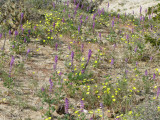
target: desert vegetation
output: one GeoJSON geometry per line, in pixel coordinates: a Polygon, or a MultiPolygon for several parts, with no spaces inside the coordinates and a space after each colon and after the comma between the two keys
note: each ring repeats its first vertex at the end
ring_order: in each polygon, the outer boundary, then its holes
{"type": "Polygon", "coordinates": [[[54,0],[0,0],[0,19],[0,107],[0,120],[90,120],[156,120],[160,119],[160,100],[159,96],[160,92],[160,51],[160,41],[159,24],[160,4],[149,8],[145,10],[145,14],[142,14],[143,6],[139,7],[139,17],[135,17],[134,14],[122,14],[115,12],[109,12],[110,6],[109,1],[105,8],[99,9],[98,5],[102,4],[103,0],[93,0],[89,1],[81,0],[62,1],[54,0]]]}

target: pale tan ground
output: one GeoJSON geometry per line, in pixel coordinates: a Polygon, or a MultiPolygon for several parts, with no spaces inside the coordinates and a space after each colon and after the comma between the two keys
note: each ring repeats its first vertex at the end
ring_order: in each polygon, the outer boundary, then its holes
{"type": "Polygon", "coordinates": [[[101,4],[100,8],[104,8],[105,10],[114,11],[118,11],[116,10],[120,9],[120,12],[117,13],[124,13],[126,12],[128,14],[133,14],[133,10],[135,15],[135,16],[139,16],[140,10],[140,5],[142,8],[142,14],[145,15],[145,10],[149,7],[151,7],[158,4],[159,2],[160,4],[160,0],[103,0],[105,1],[101,4]],[[108,7],[108,3],[109,1],[109,9],[106,8],[108,8],[107,5],[108,7]]]}

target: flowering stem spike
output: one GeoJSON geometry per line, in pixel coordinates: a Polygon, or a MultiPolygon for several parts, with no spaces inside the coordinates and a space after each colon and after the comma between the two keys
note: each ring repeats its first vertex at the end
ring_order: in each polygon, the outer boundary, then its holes
{"type": "Polygon", "coordinates": [[[65,99],[65,113],[68,114],[69,105],[69,101],[66,97],[65,99]]]}

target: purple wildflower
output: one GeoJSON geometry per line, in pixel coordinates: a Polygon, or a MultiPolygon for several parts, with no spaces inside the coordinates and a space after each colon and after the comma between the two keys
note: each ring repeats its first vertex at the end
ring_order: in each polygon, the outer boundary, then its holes
{"type": "Polygon", "coordinates": [[[113,46],[115,50],[116,44],[116,43],[113,45],[113,46]]]}
{"type": "Polygon", "coordinates": [[[104,7],[102,10],[102,14],[104,14],[104,7]]]}
{"type": "Polygon", "coordinates": [[[77,12],[75,9],[74,16],[75,17],[77,13],[77,12]]]}
{"type": "Polygon", "coordinates": [[[83,9],[83,5],[84,6],[82,3],[81,9],[83,9]]]}
{"type": "Polygon", "coordinates": [[[145,70],[145,76],[149,75],[148,74],[147,70],[145,70]]]}
{"type": "Polygon", "coordinates": [[[81,112],[83,112],[84,107],[84,103],[82,99],[81,98],[80,105],[81,112]]]}
{"type": "Polygon", "coordinates": [[[31,32],[31,30],[28,30],[29,35],[31,32]]]}
{"type": "Polygon", "coordinates": [[[103,120],[104,120],[104,112],[103,107],[104,109],[103,103],[100,103],[100,106],[102,110],[103,116],[103,120]]]}
{"type": "Polygon", "coordinates": [[[82,14],[79,19],[81,20],[83,16],[82,14]]]}
{"type": "Polygon", "coordinates": [[[63,17],[62,22],[64,23],[65,22],[63,17]]]}
{"type": "Polygon", "coordinates": [[[80,32],[80,26],[78,26],[78,35],[80,32]]]}
{"type": "Polygon", "coordinates": [[[76,7],[76,11],[79,7],[79,2],[76,7]]]}
{"type": "Polygon", "coordinates": [[[11,36],[11,30],[9,30],[9,36],[11,36]]]}
{"type": "Polygon", "coordinates": [[[68,15],[69,19],[71,17],[69,13],[68,15]]]}
{"type": "Polygon", "coordinates": [[[22,34],[24,32],[24,28],[22,28],[22,34]]]}
{"type": "Polygon", "coordinates": [[[34,30],[36,30],[37,26],[34,26],[34,30]]]}
{"type": "Polygon", "coordinates": [[[80,23],[82,26],[83,21],[81,19],[80,23]]]}
{"type": "Polygon", "coordinates": [[[69,8],[69,1],[67,1],[67,5],[69,8]]]}
{"type": "Polygon", "coordinates": [[[128,61],[127,57],[125,60],[126,64],[128,61]]]}
{"type": "Polygon", "coordinates": [[[2,32],[0,35],[0,40],[2,37],[2,32]]]}
{"type": "Polygon", "coordinates": [[[114,21],[112,21],[112,29],[114,26],[114,21]]]}
{"type": "Polygon", "coordinates": [[[87,62],[89,62],[92,52],[90,48],[88,54],[88,58],[87,62]]]}
{"type": "Polygon", "coordinates": [[[83,51],[84,45],[83,43],[81,46],[81,50],[83,53],[84,49],[83,51]]]}
{"type": "Polygon", "coordinates": [[[140,21],[142,21],[142,16],[140,16],[140,21]]]}
{"type": "Polygon", "coordinates": [[[55,9],[55,3],[53,2],[52,4],[55,9]]]}
{"type": "Polygon", "coordinates": [[[30,49],[27,50],[27,56],[30,51],[30,49]]]}
{"type": "Polygon", "coordinates": [[[98,13],[100,16],[101,12],[98,8],[98,13]]]}
{"type": "Polygon", "coordinates": [[[71,54],[71,58],[73,61],[74,56],[74,52],[72,50],[71,54]]]}
{"type": "Polygon", "coordinates": [[[103,103],[100,103],[100,106],[102,110],[103,108],[103,103]]]}
{"type": "Polygon", "coordinates": [[[142,7],[140,5],[140,15],[142,11],[142,7]]]}
{"type": "Polygon", "coordinates": [[[137,49],[137,45],[136,48],[134,50],[136,53],[137,49]]]}
{"type": "Polygon", "coordinates": [[[151,31],[153,27],[151,24],[151,31]]]}
{"type": "Polygon", "coordinates": [[[15,38],[18,34],[18,31],[16,29],[15,34],[15,38]]]}
{"type": "Polygon", "coordinates": [[[149,18],[150,20],[151,16],[149,13],[149,18]]]}
{"type": "Polygon", "coordinates": [[[69,44],[68,47],[69,51],[71,48],[69,44]]]}
{"type": "Polygon", "coordinates": [[[53,66],[54,70],[56,70],[58,58],[57,54],[55,57],[55,64],[53,66]]]}
{"type": "Polygon", "coordinates": [[[128,70],[125,70],[125,74],[129,73],[128,72],[128,70]]]}
{"type": "Polygon", "coordinates": [[[54,29],[56,24],[56,23],[54,21],[53,26],[54,29]]]}
{"type": "Polygon", "coordinates": [[[87,7],[87,13],[89,11],[89,7],[87,7]]]}
{"type": "Polygon", "coordinates": [[[132,27],[132,32],[133,34],[134,30],[132,27]]]}
{"type": "Polygon", "coordinates": [[[50,77],[49,81],[50,83],[50,87],[49,91],[52,92],[53,87],[53,83],[50,77]]]}
{"type": "Polygon", "coordinates": [[[70,84],[72,87],[72,82],[70,84]]]}
{"type": "Polygon", "coordinates": [[[88,55],[88,59],[86,64],[84,68],[85,69],[82,69],[81,73],[84,73],[86,68],[88,64],[92,53],[91,49],[89,49],[88,55]]]}
{"type": "Polygon", "coordinates": [[[15,48],[14,44],[12,47],[13,48],[15,48]]]}
{"type": "Polygon", "coordinates": [[[147,13],[147,9],[146,8],[145,13],[147,13]]]}
{"type": "Polygon", "coordinates": [[[153,80],[155,80],[156,74],[154,72],[153,76],[153,80]]]}
{"type": "Polygon", "coordinates": [[[26,38],[24,38],[24,42],[26,42],[26,38]]]}
{"type": "Polygon", "coordinates": [[[13,55],[10,63],[10,66],[9,77],[11,77],[11,72],[13,64],[15,59],[13,55]]]}
{"type": "Polygon", "coordinates": [[[76,4],[76,0],[74,0],[74,6],[76,4]]]}
{"type": "Polygon", "coordinates": [[[115,20],[115,15],[113,19],[115,20]]]}
{"type": "Polygon", "coordinates": [[[112,66],[114,63],[114,59],[112,57],[111,64],[112,66]]]}
{"type": "Polygon", "coordinates": [[[55,62],[57,65],[58,58],[57,54],[55,57],[55,62]]]}
{"type": "Polygon", "coordinates": [[[126,37],[127,41],[129,39],[129,35],[127,33],[126,37]]]}
{"type": "Polygon", "coordinates": [[[43,88],[42,86],[41,91],[44,92],[44,87],[43,88]]]}
{"type": "Polygon", "coordinates": [[[56,70],[56,64],[54,64],[53,67],[54,70],[56,70]]]}
{"type": "Polygon", "coordinates": [[[143,16],[143,22],[145,20],[145,16],[143,16]]]}
{"type": "Polygon", "coordinates": [[[13,64],[15,59],[13,55],[10,63],[10,68],[13,64]]]}
{"type": "Polygon", "coordinates": [[[71,61],[73,67],[73,64],[74,52],[72,50],[71,55],[71,61]]]}
{"type": "Polygon", "coordinates": [[[93,30],[95,26],[95,22],[93,22],[93,30]]]}
{"type": "Polygon", "coordinates": [[[57,75],[61,76],[62,74],[62,72],[61,72],[57,75]]]}
{"type": "Polygon", "coordinates": [[[23,18],[24,13],[21,13],[21,21],[23,18]]]}
{"type": "Polygon", "coordinates": [[[99,33],[100,41],[101,39],[101,33],[99,33]]]}
{"type": "Polygon", "coordinates": [[[23,25],[21,25],[21,30],[23,27],[23,25]]]}
{"type": "Polygon", "coordinates": [[[86,16],[86,22],[88,20],[88,16],[86,16]]]}
{"type": "Polygon", "coordinates": [[[66,97],[65,99],[65,113],[68,114],[69,105],[69,101],[66,97]]]}
{"type": "Polygon", "coordinates": [[[85,71],[85,69],[83,69],[82,68],[81,73],[84,73],[85,71]]]}

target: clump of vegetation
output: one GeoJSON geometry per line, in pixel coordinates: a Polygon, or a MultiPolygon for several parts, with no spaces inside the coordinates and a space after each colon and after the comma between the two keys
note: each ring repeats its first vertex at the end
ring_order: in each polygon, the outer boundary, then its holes
{"type": "MultiPolygon", "coordinates": [[[[151,30],[152,32],[152,30],[158,28],[156,27],[160,25],[154,24],[155,20],[158,24],[160,21],[160,4],[155,5],[157,6],[149,7],[147,13],[148,16],[145,17],[148,17],[150,19],[151,17],[151,13],[153,15],[154,14],[153,18],[152,20],[151,18],[150,23],[144,25],[151,30]]],[[[159,47],[160,43],[160,38],[159,40],[160,36],[159,32],[157,33],[151,33],[153,32],[145,34],[145,38],[146,42],[150,42],[153,46],[159,47]]]]}
{"type": "Polygon", "coordinates": [[[2,6],[0,10],[0,24],[4,27],[10,30],[12,34],[17,30],[20,31],[22,29],[21,26],[22,25],[28,21],[26,20],[33,20],[37,19],[36,15],[37,17],[38,15],[38,20],[41,16],[37,11],[33,10],[32,11],[30,10],[34,8],[28,8],[26,3],[23,1],[22,0],[18,1],[11,0],[7,0],[2,6]]]}
{"type": "Polygon", "coordinates": [[[0,23],[1,25],[4,21],[4,26],[11,30],[11,34],[12,33],[16,30],[18,30],[20,25],[23,24],[25,24],[23,23],[27,20],[28,14],[28,12],[26,8],[24,7],[24,3],[20,1],[18,2],[10,0],[8,0],[8,1],[4,3],[0,10],[1,14],[0,15],[0,23]]]}
{"type": "Polygon", "coordinates": [[[155,46],[159,47],[160,43],[160,39],[156,40],[158,39],[152,37],[148,35],[145,35],[145,38],[146,42],[150,42],[153,46],[155,46]]]}
{"type": "Polygon", "coordinates": [[[155,17],[153,17],[153,20],[160,22],[160,4],[159,2],[156,6],[150,7],[148,9],[148,15],[151,15],[153,12],[155,15],[155,17]]]}

